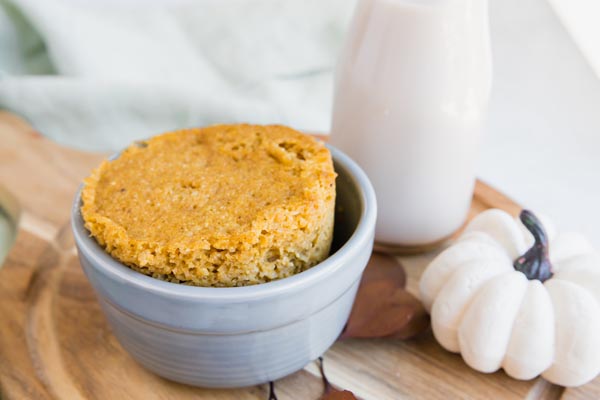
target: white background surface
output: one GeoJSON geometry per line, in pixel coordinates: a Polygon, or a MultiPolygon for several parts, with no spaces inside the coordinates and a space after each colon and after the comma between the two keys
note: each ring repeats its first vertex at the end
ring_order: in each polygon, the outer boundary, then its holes
{"type": "Polygon", "coordinates": [[[600,77],[600,23],[600,1],[596,0],[548,0],[563,24],[598,76],[600,77]]]}
{"type": "MultiPolygon", "coordinates": [[[[490,0],[490,14],[494,60],[494,86],[487,131],[484,137],[479,172],[481,178],[507,194],[527,208],[540,211],[554,217],[559,229],[579,231],[587,235],[596,248],[600,250],[600,81],[546,0],[490,0]]],[[[565,0],[553,0],[557,4],[565,0]]]]}

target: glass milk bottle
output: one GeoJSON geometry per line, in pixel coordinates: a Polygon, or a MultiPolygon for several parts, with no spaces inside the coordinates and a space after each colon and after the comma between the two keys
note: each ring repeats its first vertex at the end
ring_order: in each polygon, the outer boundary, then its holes
{"type": "Polygon", "coordinates": [[[359,0],[338,64],[331,135],[331,142],[352,157],[365,169],[375,188],[378,200],[378,216],[375,239],[379,246],[409,250],[430,247],[448,237],[464,223],[469,209],[475,181],[475,167],[483,121],[486,113],[492,78],[487,5],[487,0],[359,0]]]}

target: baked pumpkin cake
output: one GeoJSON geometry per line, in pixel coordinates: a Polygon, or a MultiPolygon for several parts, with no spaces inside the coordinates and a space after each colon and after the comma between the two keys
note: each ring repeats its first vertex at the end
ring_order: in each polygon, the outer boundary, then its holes
{"type": "Polygon", "coordinates": [[[308,269],[327,257],[332,240],[335,197],[335,174],[330,153],[323,143],[284,126],[218,125],[205,128],[189,129],[168,133],[131,145],[112,161],[105,161],[86,179],[82,194],[82,214],[86,227],[99,244],[115,258],[137,271],[167,281],[202,286],[242,286],[262,283],[286,277],[308,269]]]}

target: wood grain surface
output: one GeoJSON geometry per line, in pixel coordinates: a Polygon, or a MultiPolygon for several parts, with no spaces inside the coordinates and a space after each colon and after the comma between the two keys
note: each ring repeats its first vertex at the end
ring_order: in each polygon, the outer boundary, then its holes
{"type": "MultiPolygon", "coordinates": [[[[95,298],[93,291],[79,266],[69,226],[70,205],[76,189],[84,176],[103,159],[104,155],[66,149],[44,138],[22,120],[10,114],[0,112],[0,186],[4,186],[0,200],[15,218],[18,226],[17,238],[0,271],[0,399],[268,399],[268,385],[232,390],[214,390],[191,387],[167,381],[143,369],[126,354],[111,332],[95,298]]],[[[352,391],[361,398],[381,400],[410,398],[445,399],[591,399],[600,398],[600,379],[577,389],[564,390],[541,379],[525,382],[511,379],[502,372],[483,374],[469,369],[459,356],[445,352],[428,332],[412,340],[349,340],[336,343],[324,356],[329,380],[335,385],[352,391]]],[[[279,399],[318,399],[324,387],[317,364],[311,363],[305,369],[274,383],[279,399]]],[[[484,209],[498,207],[515,214],[520,210],[518,205],[486,184],[478,181],[470,216],[484,209]]],[[[407,271],[409,291],[415,292],[418,279],[425,265],[436,253],[400,258],[407,271]]]]}

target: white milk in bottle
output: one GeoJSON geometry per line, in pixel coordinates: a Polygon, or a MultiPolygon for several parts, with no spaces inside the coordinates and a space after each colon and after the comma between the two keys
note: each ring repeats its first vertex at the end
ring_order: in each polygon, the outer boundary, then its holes
{"type": "Polygon", "coordinates": [[[359,0],[338,65],[331,135],[331,142],[352,157],[365,169],[375,187],[378,203],[376,241],[380,246],[419,247],[433,244],[447,237],[461,226],[469,210],[475,179],[475,167],[483,121],[486,113],[492,78],[487,7],[487,0],[359,0]]]}

